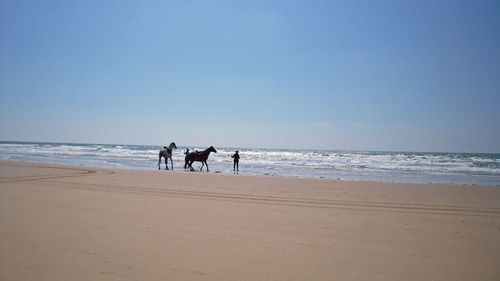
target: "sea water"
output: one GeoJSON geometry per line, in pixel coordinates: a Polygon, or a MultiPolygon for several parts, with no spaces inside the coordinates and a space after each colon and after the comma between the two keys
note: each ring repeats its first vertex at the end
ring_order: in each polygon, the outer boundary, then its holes
{"type": "MultiPolygon", "coordinates": [[[[231,157],[237,149],[240,155],[240,174],[352,180],[394,182],[423,183],[468,184],[500,186],[500,154],[470,153],[445,153],[354,151],[326,150],[226,148],[216,147],[218,153],[211,153],[208,162],[210,172],[233,173],[233,163],[231,157]]],[[[149,170],[158,169],[158,153],[163,146],[96,144],[48,143],[22,142],[0,142],[0,160],[17,160],[100,167],[149,170]]],[[[174,169],[183,171],[185,149],[203,151],[205,147],[179,147],[173,153],[174,169]]],[[[196,161],[192,166],[199,171],[201,164],[196,161]]],[[[161,166],[163,170],[165,163],[162,158],[161,166]]]]}

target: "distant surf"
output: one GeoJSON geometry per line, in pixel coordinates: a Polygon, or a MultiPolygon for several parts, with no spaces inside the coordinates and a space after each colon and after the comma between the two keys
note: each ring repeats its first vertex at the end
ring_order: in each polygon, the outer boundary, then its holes
{"type": "MultiPolygon", "coordinates": [[[[211,153],[208,162],[211,172],[233,173],[233,169],[231,155],[238,149],[241,157],[240,164],[240,174],[352,180],[394,182],[487,185],[500,186],[500,154],[474,153],[444,153],[353,151],[327,150],[225,148],[216,146],[218,153],[211,153]]],[[[1,141],[0,146],[0,160],[17,160],[113,168],[136,169],[157,169],[158,152],[162,146],[131,145],[58,143],[12,142],[1,141]]],[[[183,171],[184,159],[184,150],[188,148],[192,151],[205,149],[206,147],[179,147],[173,154],[174,169],[183,171]]],[[[196,163],[193,167],[199,169],[200,164],[196,163]]],[[[162,170],[165,165],[162,159],[162,170]]]]}

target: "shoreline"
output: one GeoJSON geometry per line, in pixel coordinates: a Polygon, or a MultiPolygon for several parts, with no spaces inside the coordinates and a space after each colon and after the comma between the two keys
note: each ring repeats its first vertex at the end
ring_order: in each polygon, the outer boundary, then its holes
{"type": "MultiPolygon", "coordinates": [[[[360,181],[421,183],[430,184],[448,184],[494,186],[500,186],[500,154],[453,153],[388,152],[346,151],[323,151],[279,149],[251,149],[241,148],[241,172],[250,175],[260,175],[281,176],[295,178],[322,178],[360,181]]],[[[158,154],[158,147],[138,145],[82,144],[47,143],[5,143],[0,143],[0,159],[31,161],[69,165],[84,165],[92,167],[134,169],[148,170],[157,168],[158,154]]],[[[210,171],[233,174],[233,164],[230,156],[235,152],[231,149],[220,147],[217,153],[212,153],[209,162],[210,171]]],[[[174,167],[182,169],[184,162],[184,155],[181,147],[173,155],[174,167]]],[[[199,167],[197,162],[194,167],[199,167]]]]}
{"type": "MultiPolygon", "coordinates": [[[[241,172],[235,175],[239,176],[256,177],[275,177],[289,179],[303,179],[335,181],[376,183],[399,184],[435,185],[447,185],[466,186],[475,187],[479,186],[494,187],[500,187],[500,184],[478,184],[456,183],[425,182],[394,181],[373,180],[333,178],[318,176],[320,177],[313,177],[271,174],[254,174],[241,172]]],[[[0,160],[1,161],[14,162],[43,164],[60,166],[81,167],[100,169],[134,171],[150,171],[181,172],[190,174],[194,174],[198,173],[203,174],[234,175],[233,173],[217,171],[210,171],[208,174],[206,171],[200,172],[198,170],[192,171],[187,171],[182,168],[177,168],[174,170],[166,170],[163,168],[160,170],[155,169],[133,168],[134,167],[126,168],[104,167],[100,166],[84,165],[83,164],[79,165],[63,164],[55,162],[34,161],[24,160],[0,160]]],[[[485,175],[466,175],[472,177],[481,177],[485,175]]],[[[491,177],[498,177],[500,180],[500,176],[488,175],[491,177]]]]}
{"type": "Polygon", "coordinates": [[[7,280],[161,280],[409,280],[498,280],[500,255],[500,189],[492,186],[475,186],[344,181],[325,179],[301,179],[278,177],[197,173],[112,169],[0,160],[0,280],[7,280]]]}

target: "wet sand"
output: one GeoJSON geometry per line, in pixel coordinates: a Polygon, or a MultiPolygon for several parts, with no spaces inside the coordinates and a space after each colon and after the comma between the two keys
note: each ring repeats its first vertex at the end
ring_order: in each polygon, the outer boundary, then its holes
{"type": "Polygon", "coordinates": [[[383,183],[236,175],[175,171],[153,171],[120,170],[8,161],[0,161],[0,280],[500,280],[500,187],[449,185],[383,183]]]}

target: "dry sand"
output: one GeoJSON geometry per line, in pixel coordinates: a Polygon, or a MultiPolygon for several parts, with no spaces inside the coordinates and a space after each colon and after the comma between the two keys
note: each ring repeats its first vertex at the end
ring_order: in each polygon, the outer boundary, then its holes
{"type": "Polygon", "coordinates": [[[0,161],[0,280],[291,280],[500,280],[500,187],[400,184],[266,177],[163,171],[116,170],[4,161],[0,161]]]}

